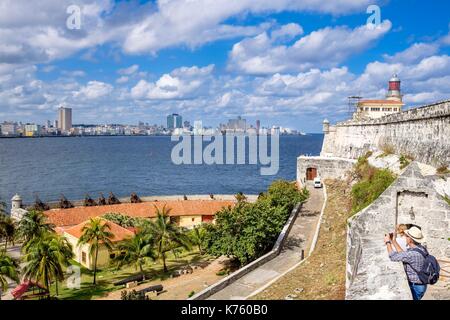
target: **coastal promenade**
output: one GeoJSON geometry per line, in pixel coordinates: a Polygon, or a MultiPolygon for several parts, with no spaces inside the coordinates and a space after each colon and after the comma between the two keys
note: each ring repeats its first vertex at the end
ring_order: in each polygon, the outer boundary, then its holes
{"type": "Polygon", "coordinates": [[[280,254],[276,257],[263,265],[252,271],[223,289],[210,296],[207,300],[244,300],[254,295],[287,271],[302,261],[302,250],[304,253],[304,258],[306,258],[312,245],[315,232],[320,216],[320,212],[323,205],[324,197],[323,189],[315,189],[311,185],[307,185],[310,195],[309,199],[304,203],[288,236],[280,254]]]}

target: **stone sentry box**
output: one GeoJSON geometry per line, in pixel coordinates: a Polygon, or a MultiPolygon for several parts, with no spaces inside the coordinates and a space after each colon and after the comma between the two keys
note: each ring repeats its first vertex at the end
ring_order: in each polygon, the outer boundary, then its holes
{"type": "Polygon", "coordinates": [[[384,234],[393,231],[397,223],[412,223],[420,226],[426,238],[426,245],[430,252],[438,258],[450,259],[450,243],[448,239],[450,235],[450,207],[445,201],[434,189],[432,185],[432,177],[423,177],[417,164],[413,162],[399,178],[376,200],[367,207],[348,220],[347,241],[346,299],[412,299],[406,277],[401,263],[390,261],[383,240],[384,234]]]}

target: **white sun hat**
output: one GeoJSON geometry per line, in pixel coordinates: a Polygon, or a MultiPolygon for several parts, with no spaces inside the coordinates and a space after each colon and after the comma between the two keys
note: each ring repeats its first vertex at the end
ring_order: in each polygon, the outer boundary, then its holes
{"type": "Polygon", "coordinates": [[[423,243],[425,240],[424,236],[423,236],[422,232],[419,228],[415,227],[411,227],[411,228],[405,231],[405,234],[413,240],[418,243],[423,243]]]}

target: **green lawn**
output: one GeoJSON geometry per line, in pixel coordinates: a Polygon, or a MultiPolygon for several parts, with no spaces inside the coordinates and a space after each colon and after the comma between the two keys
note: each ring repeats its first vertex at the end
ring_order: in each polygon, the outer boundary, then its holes
{"type": "MultiPolygon", "coordinates": [[[[73,260],[72,264],[80,266],[81,270],[81,288],[77,289],[67,288],[66,281],[58,284],[59,290],[58,299],[79,300],[86,300],[98,298],[109,292],[116,290],[123,290],[124,286],[114,286],[114,282],[121,280],[127,277],[139,274],[139,271],[132,266],[123,268],[119,270],[113,267],[97,271],[97,285],[92,285],[93,277],[93,272],[85,268],[73,260]]],[[[168,278],[172,272],[189,263],[202,262],[212,258],[206,255],[202,256],[198,253],[198,250],[194,250],[179,254],[177,259],[170,253],[166,262],[169,269],[168,273],[163,273],[163,268],[160,261],[151,262],[143,269],[151,277],[147,281],[158,279],[162,281],[168,278]]],[[[56,297],[56,287],[54,282],[51,288],[51,293],[52,297],[56,297]]]]}

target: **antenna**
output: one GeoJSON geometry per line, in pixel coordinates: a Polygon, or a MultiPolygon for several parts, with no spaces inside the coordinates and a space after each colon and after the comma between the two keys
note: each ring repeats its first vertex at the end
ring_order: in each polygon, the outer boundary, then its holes
{"type": "Polygon", "coordinates": [[[349,117],[352,117],[353,113],[356,112],[357,106],[359,102],[362,98],[361,96],[349,96],[348,99],[348,109],[349,117]]]}

